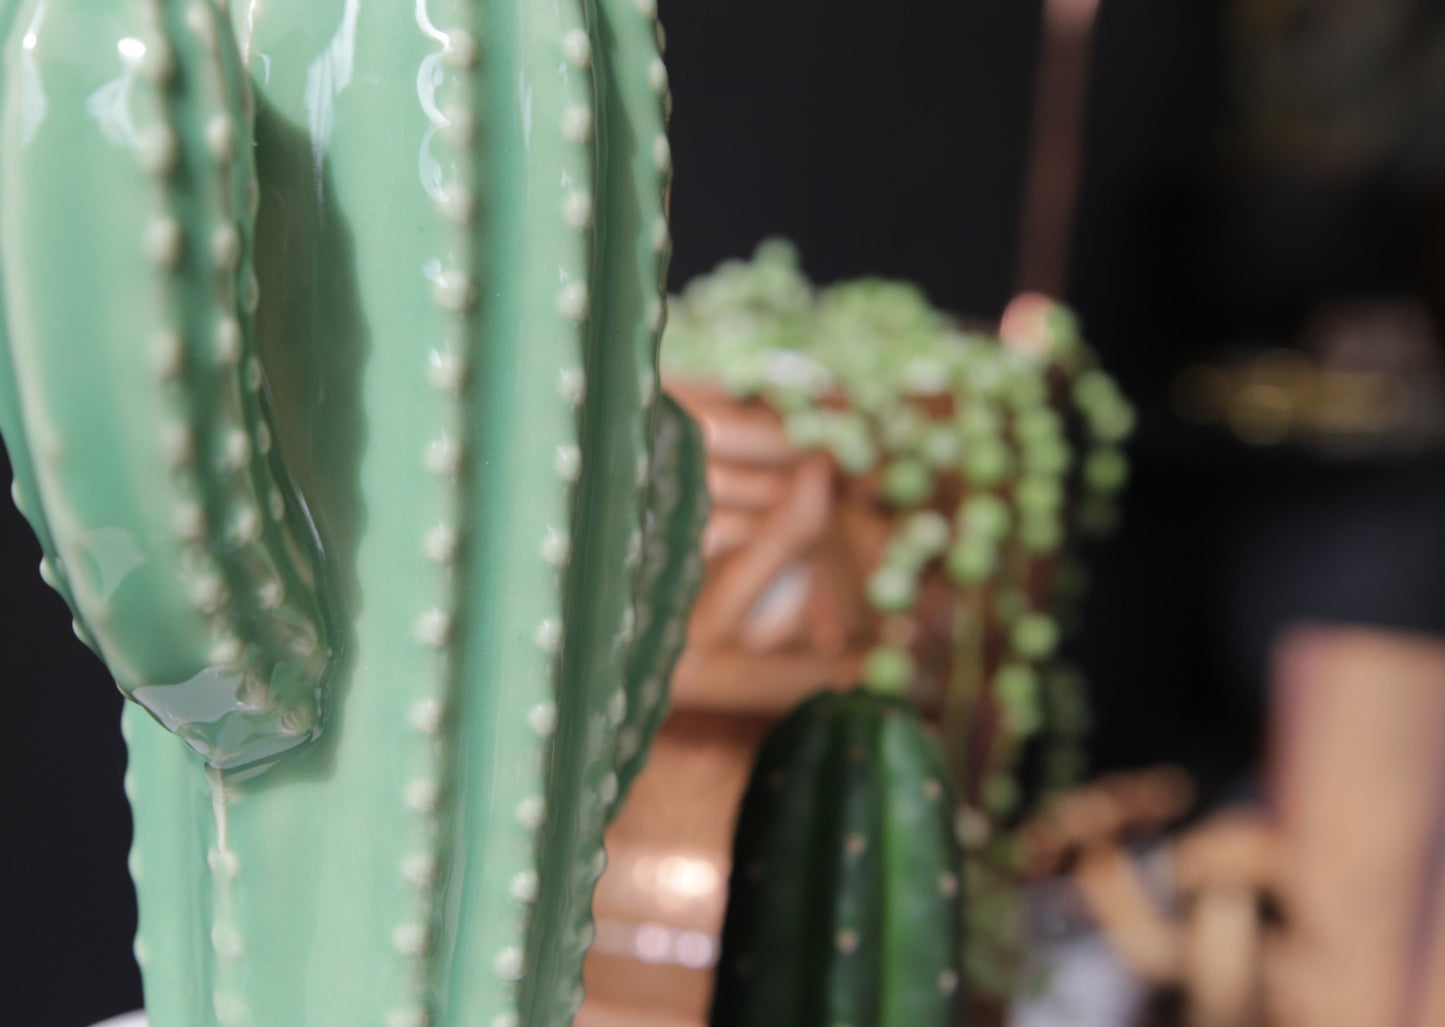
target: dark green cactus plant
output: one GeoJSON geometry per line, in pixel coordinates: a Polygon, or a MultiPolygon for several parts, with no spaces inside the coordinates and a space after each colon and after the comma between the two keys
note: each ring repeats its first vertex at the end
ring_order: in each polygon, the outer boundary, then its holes
{"type": "Polygon", "coordinates": [[[667,79],[653,0],[231,3],[220,0],[8,0],[0,5],[4,104],[0,111],[0,422],[16,473],[15,498],[44,545],[44,571],[126,694],[140,930],[136,945],[152,1027],[567,1024],[579,1006],[593,886],[603,869],[602,830],[641,762],[702,569],[695,545],[706,510],[700,437],[683,412],[659,394],[655,361],[668,253],[667,79]]]}
{"type": "Polygon", "coordinates": [[[763,743],[738,818],[728,904],[711,1017],[713,1027],[959,1027],[963,1018],[961,854],[954,838],[954,802],[942,753],[911,707],[900,700],[860,692],[820,694],[804,702],[775,727],[763,743]]]}

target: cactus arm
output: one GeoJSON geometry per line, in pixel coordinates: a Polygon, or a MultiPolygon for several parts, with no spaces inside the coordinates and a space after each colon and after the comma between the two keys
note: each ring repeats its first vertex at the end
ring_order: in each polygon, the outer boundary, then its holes
{"type": "Polygon", "coordinates": [[[899,711],[884,721],[879,756],[888,776],[884,837],[887,866],[883,906],[887,914],[881,940],[880,1025],[955,1025],[963,1022],[962,956],[961,859],[953,828],[953,804],[948,800],[947,773],[937,743],[926,734],[914,716],[899,711]]]}
{"type": "Polygon", "coordinates": [[[701,433],[689,415],[666,394],[659,408],[642,562],[638,581],[637,636],[629,669],[627,719],[619,734],[619,793],[612,812],[619,810],[632,783],[645,764],[648,747],[667,710],[669,679],[685,644],[687,618],[703,577],[699,542],[710,508],[705,479],[705,455],[701,433]]]}
{"type": "Polygon", "coordinates": [[[195,5],[196,28],[171,6],[139,1],[73,18],[64,2],[23,6],[8,40],[0,225],[7,326],[4,359],[20,400],[6,418],[11,450],[20,452],[21,495],[54,555],[51,565],[78,619],[126,693],[217,766],[239,766],[294,748],[317,734],[330,658],[329,630],[319,596],[320,548],[279,460],[249,331],[249,148],[240,145],[245,90],[229,52],[228,27],[209,4],[195,5]],[[73,259],[78,246],[92,259],[73,259]]]}

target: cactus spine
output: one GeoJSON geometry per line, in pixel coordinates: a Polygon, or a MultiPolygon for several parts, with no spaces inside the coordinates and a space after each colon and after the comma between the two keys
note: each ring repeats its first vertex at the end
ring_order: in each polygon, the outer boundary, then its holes
{"type": "Polygon", "coordinates": [[[796,708],[764,741],[740,812],[712,1022],[713,1027],[754,1027],[953,1027],[962,1020],[960,855],[952,832],[952,804],[941,752],[906,703],[861,692],[819,694],[796,708]]]}
{"type": "Polygon", "coordinates": [[[142,906],[138,945],[152,1027],[286,1024],[407,1027],[568,1023],[577,1009],[604,823],[639,763],[701,569],[692,554],[704,512],[700,441],[680,410],[658,399],[655,359],[669,246],[663,202],[671,172],[654,6],[629,0],[419,0],[415,3],[218,4],[215,0],[123,0],[101,12],[78,0],[23,0],[9,6],[0,148],[0,258],[7,339],[0,364],[0,423],[17,469],[17,496],[48,551],[49,574],[132,698],[125,720],[136,834],[131,864],[142,906]],[[209,683],[200,701],[176,681],[209,683]]]}

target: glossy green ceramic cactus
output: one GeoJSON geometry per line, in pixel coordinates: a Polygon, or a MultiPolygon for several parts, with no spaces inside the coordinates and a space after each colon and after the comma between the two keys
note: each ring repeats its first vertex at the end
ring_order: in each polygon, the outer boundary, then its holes
{"type": "Polygon", "coordinates": [[[906,702],[861,692],[824,692],[804,702],[775,727],[760,748],[739,818],[711,1024],[715,1027],[957,1027],[962,1021],[961,855],[954,837],[952,797],[941,751],[906,702]]]}
{"type": "Polygon", "coordinates": [[[125,720],[141,923],[137,944],[152,1027],[565,1024],[577,1009],[604,823],[640,763],[701,570],[694,552],[704,513],[700,440],[682,411],[659,397],[655,361],[669,243],[664,207],[671,162],[664,127],[667,88],[652,0],[307,0],[303,3],[201,0],[10,0],[0,4],[4,71],[0,129],[0,422],[16,471],[16,497],[44,544],[47,575],[131,699],[125,720]]]}

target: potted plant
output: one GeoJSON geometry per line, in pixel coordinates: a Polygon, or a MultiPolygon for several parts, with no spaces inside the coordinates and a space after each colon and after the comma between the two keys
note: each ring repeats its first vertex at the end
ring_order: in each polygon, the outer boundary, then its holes
{"type": "MultiPolygon", "coordinates": [[[[684,801],[665,788],[696,755],[668,745],[670,731],[710,738],[719,759],[746,768],[770,723],[818,689],[867,689],[908,699],[937,734],[958,800],[957,823],[976,897],[969,905],[969,976],[1006,989],[1011,958],[1011,826],[1020,809],[1019,757],[1023,746],[1045,736],[1050,781],[1064,782],[1080,769],[1079,738],[1087,722],[1077,676],[1056,659],[1069,597],[1078,577],[1071,555],[1080,533],[1109,524],[1112,498],[1128,475],[1121,446],[1132,426],[1132,412],[1079,336],[1073,316],[1040,296],[1015,300],[995,335],[957,323],[908,284],[867,279],[818,290],[806,280],[789,245],[770,241],[748,262],[730,261],[674,298],[663,351],[666,384],[703,427],[714,510],[703,539],[707,571],[674,683],[674,719],[663,731],[657,766],[640,784],[639,801],[615,826],[610,843],[621,876],[672,849],[713,865],[717,886],[696,909],[670,913],[694,931],[719,924],[728,856],[673,833],[662,811],[684,801]]],[[[598,902],[604,919],[668,919],[642,891],[603,880],[598,902]]],[[[735,803],[747,775],[721,769],[735,803]]]]}

